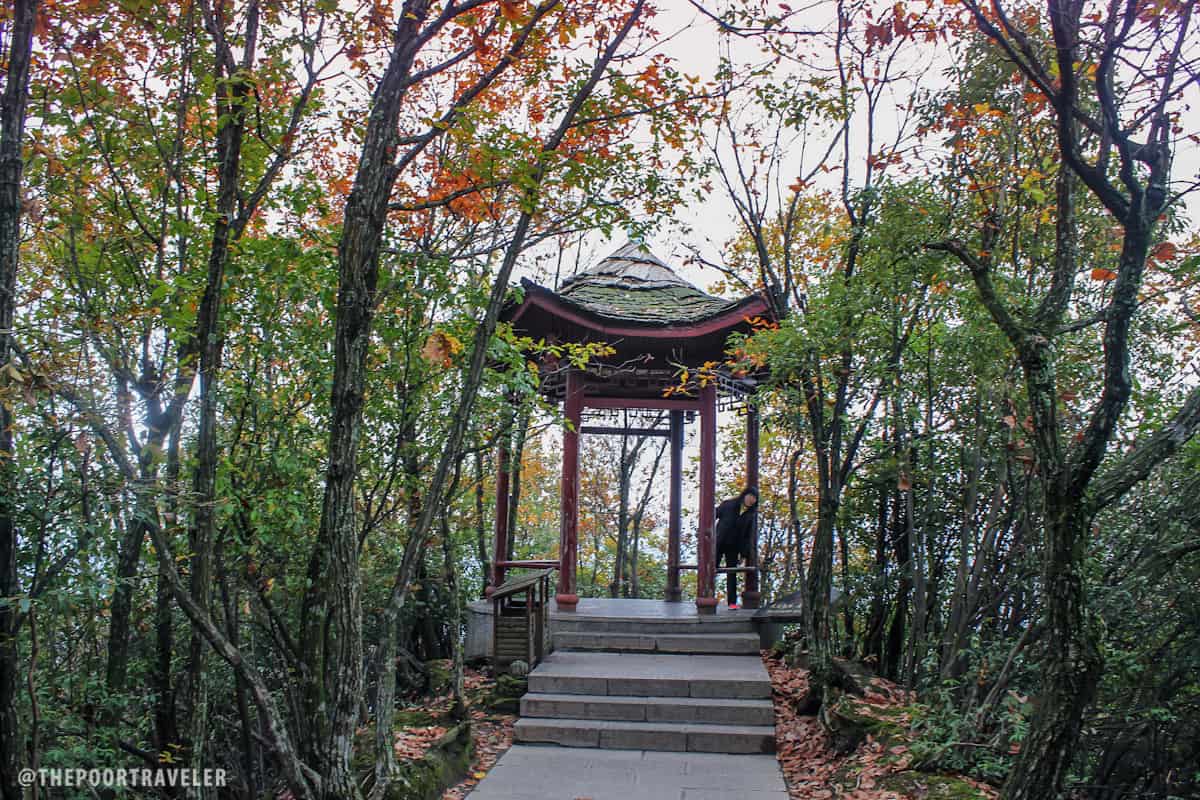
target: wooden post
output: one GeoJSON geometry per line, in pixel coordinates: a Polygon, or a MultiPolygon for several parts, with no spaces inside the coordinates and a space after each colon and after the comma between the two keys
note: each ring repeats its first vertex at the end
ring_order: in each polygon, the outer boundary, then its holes
{"type": "Polygon", "coordinates": [[[699,527],[697,542],[697,563],[698,567],[696,604],[700,613],[715,613],[717,602],[715,595],[715,550],[714,533],[715,511],[715,471],[717,431],[716,408],[717,393],[715,382],[710,382],[700,389],[701,423],[700,458],[699,527]]]}
{"type": "Polygon", "coordinates": [[[559,610],[574,611],[578,602],[576,590],[579,464],[579,445],[583,400],[583,376],[578,370],[572,370],[567,374],[564,407],[565,424],[563,429],[560,530],[560,564],[556,599],[559,610]]]}
{"type": "Polygon", "coordinates": [[[505,577],[505,569],[500,563],[507,560],[509,520],[509,483],[510,479],[509,452],[509,440],[507,434],[501,434],[497,456],[496,493],[493,565],[491,579],[485,590],[485,596],[490,597],[497,587],[503,584],[505,577]]]}
{"type": "MultiPolygon", "coordinates": [[[[759,479],[759,416],[757,408],[752,403],[747,403],[746,426],[746,486],[757,488],[759,479]]],[[[760,602],[759,572],[755,569],[747,573],[743,602],[744,608],[759,608],[760,602]]],[[[758,529],[756,524],[752,536],[748,566],[758,568],[758,529]]],[[[761,494],[757,499],[761,503],[761,494]]]]}
{"type": "Polygon", "coordinates": [[[669,602],[679,602],[682,596],[679,565],[680,559],[682,488],[682,469],[684,438],[684,412],[680,410],[670,410],[670,419],[669,443],[670,451],[669,523],[668,536],[668,572],[665,599],[669,602]]]}

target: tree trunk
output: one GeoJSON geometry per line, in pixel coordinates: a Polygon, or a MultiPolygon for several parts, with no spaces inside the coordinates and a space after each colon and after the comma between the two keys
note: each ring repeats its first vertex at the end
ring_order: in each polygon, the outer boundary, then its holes
{"type": "Polygon", "coordinates": [[[941,679],[945,680],[959,677],[961,636],[968,623],[968,614],[972,612],[967,603],[968,559],[969,543],[974,543],[975,556],[978,560],[980,537],[975,525],[978,497],[984,429],[980,394],[977,389],[974,400],[974,419],[975,435],[965,468],[962,515],[959,532],[959,554],[953,592],[951,596],[947,622],[943,635],[939,668],[941,679]]]}
{"type": "Polygon", "coordinates": [[[143,464],[141,479],[135,483],[133,490],[135,494],[133,514],[126,524],[126,532],[119,542],[115,583],[111,603],[106,668],[106,688],[109,693],[118,694],[124,691],[129,657],[130,622],[135,584],[143,545],[149,527],[158,514],[154,488],[157,483],[157,470],[143,464]]]}
{"type": "Polygon", "coordinates": [[[474,491],[476,540],[477,556],[481,569],[481,584],[479,597],[486,597],[486,590],[491,572],[491,563],[488,557],[487,531],[486,520],[483,453],[481,449],[477,449],[474,456],[474,491]]]}
{"type": "Polygon", "coordinates": [[[440,640],[432,611],[436,604],[436,595],[431,589],[426,558],[424,553],[417,563],[416,578],[418,586],[414,598],[418,607],[427,610],[418,614],[413,626],[417,634],[417,646],[412,649],[419,660],[423,662],[444,657],[445,653],[440,640]]]}
{"type": "MultiPolygon", "coordinates": [[[[437,509],[441,508],[452,467],[462,458],[460,452],[483,378],[490,341],[496,330],[516,260],[523,249],[538,202],[538,193],[544,174],[539,168],[534,174],[531,188],[527,188],[522,208],[493,284],[483,318],[476,328],[458,400],[440,458],[429,482],[424,507],[406,543],[401,566],[394,579],[386,613],[398,613],[406,601],[412,574],[419,555],[424,549],[437,509]]],[[[542,144],[545,152],[553,152],[561,143],[615,55],[642,13],[644,2],[639,0],[620,30],[616,31],[594,64],[588,78],[577,91],[556,131],[542,144]]],[[[554,5],[543,3],[538,6],[510,49],[510,55],[521,48],[525,38],[554,5]]],[[[387,756],[377,751],[376,783],[371,792],[373,798],[384,796],[388,790],[391,773],[380,769],[380,761],[387,756]]],[[[381,731],[391,730],[394,709],[381,702],[376,719],[376,742],[380,741],[381,731]]],[[[380,675],[382,697],[387,690],[387,680],[394,680],[394,672],[380,675]]],[[[362,311],[367,315],[362,333],[369,333],[369,308],[362,311]]],[[[381,208],[386,208],[387,197],[382,197],[381,208]]],[[[359,363],[359,381],[365,367],[359,363]]],[[[419,16],[410,11],[405,20],[419,16]]],[[[356,399],[361,404],[361,384],[356,399]]],[[[364,176],[361,167],[356,182],[364,176]]],[[[367,142],[373,141],[369,127],[367,142]]],[[[505,58],[502,63],[511,63],[512,58],[505,58]]],[[[394,56],[388,72],[397,61],[394,56]]],[[[368,147],[364,144],[364,161],[368,147]]],[[[397,36],[398,43],[406,37],[397,36]]],[[[378,235],[373,244],[378,247],[378,235]]]]}
{"type": "Polygon", "coordinates": [[[825,689],[833,684],[833,668],[832,621],[830,603],[835,525],[837,512],[840,502],[840,493],[827,484],[822,487],[818,499],[818,519],[813,539],[810,569],[808,574],[807,627],[810,667],[815,678],[814,685],[823,700],[825,689]]]}
{"type": "MultiPolygon", "coordinates": [[[[217,427],[218,388],[223,346],[220,321],[224,290],[224,277],[238,209],[241,149],[251,88],[249,73],[254,64],[260,4],[252,0],[246,11],[245,51],[239,70],[224,45],[223,17],[216,16],[206,7],[204,16],[217,52],[216,111],[218,118],[216,146],[218,189],[205,290],[199,306],[195,332],[199,353],[199,390],[200,410],[193,489],[195,498],[189,535],[192,550],[190,584],[192,595],[199,608],[207,612],[213,587],[213,557],[216,519],[217,427]]],[[[193,628],[190,646],[188,707],[190,715],[188,736],[190,764],[196,770],[205,768],[205,746],[208,730],[207,678],[204,666],[207,654],[202,631],[193,628]]],[[[201,797],[207,794],[202,786],[189,789],[189,796],[201,797]]]]}
{"type": "Polygon", "coordinates": [[[1003,791],[1008,800],[1057,796],[1075,752],[1084,710],[1095,694],[1103,662],[1085,605],[1084,562],[1093,514],[1122,496],[1196,432],[1200,415],[1186,403],[1173,420],[1137,445],[1099,481],[1094,480],[1133,390],[1130,372],[1131,326],[1138,309],[1153,228],[1171,203],[1172,83],[1187,71],[1180,57],[1191,37],[1191,3],[1163,19],[1156,43],[1165,47],[1149,56],[1138,38],[1129,36],[1137,8],[1113,5],[1100,25],[1084,19],[1083,4],[1049,0],[1045,17],[1054,43],[1044,59],[1025,45],[1029,38],[1006,22],[997,26],[994,9],[966,0],[978,29],[1008,53],[1022,53],[1012,63],[1048,99],[1055,118],[1059,171],[1057,184],[1054,257],[1049,285],[1033,314],[1014,314],[992,281],[992,250],[1004,216],[992,213],[975,243],[945,242],[938,247],[954,254],[969,270],[981,302],[1015,349],[1023,370],[1042,506],[1043,550],[1043,683],[1034,701],[1036,715],[1003,791]],[[1102,387],[1083,427],[1070,443],[1058,413],[1059,397],[1056,384],[1056,342],[1079,274],[1074,185],[1081,181],[1122,228],[1116,275],[1103,314],[1102,387]],[[1127,80],[1141,81],[1154,101],[1145,104],[1113,89],[1127,80]],[[1101,52],[1094,75],[1082,80],[1076,68],[1084,52],[1101,52]],[[1103,110],[1082,142],[1079,123],[1097,106],[1103,110]],[[1123,74],[1134,59],[1154,64],[1147,71],[1123,74]],[[1052,85],[1043,80],[1053,67],[1059,73],[1052,85]]]}
{"type": "Polygon", "coordinates": [[[631,549],[629,561],[629,568],[631,596],[637,598],[641,596],[641,588],[638,567],[641,524],[652,494],[656,476],[663,456],[669,443],[665,438],[656,455],[651,467],[645,488],[635,510],[631,523],[631,549]]]}
{"type": "Polygon", "coordinates": [[[1046,521],[1044,636],[1047,642],[1041,664],[1042,686],[1034,701],[1033,723],[1003,790],[1006,800],[1035,800],[1056,796],[1071,765],[1085,710],[1095,697],[1103,664],[1097,638],[1087,617],[1084,603],[1083,568],[1089,522],[1077,512],[1056,514],[1046,521]]]}
{"type": "Polygon", "coordinates": [[[210,646],[247,682],[263,722],[262,733],[264,742],[269,749],[281,776],[297,800],[314,800],[326,796],[321,790],[323,776],[304,763],[301,755],[289,735],[272,693],[262,676],[237,648],[232,645],[207,613],[197,605],[178,574],[170,546],[159,526],[151,526],[150,532],[161,571],[171,588],[172,595],[193,625],[201,630],[210,646]]]}
{"type": "Polygon", "coordinates": [[[894,680],[898,678],[904,649],[905,635],[909,612],[910,595],[912,588],[909,540],[905,532],[908,528],[900,498],[893,496],[890,532],[897,566],[900,576],[897,589],[895,606],[884,652],[883,674],[890,679],[894,680]]]}
{"type": "MultiPolygon", "coordinates": [[[[527,441],[530,422],[530,407],[525,404],[516,415],[513,444],[509,460],[510,480],[510,494],[508,508],[508,523],[506,540],[507,548],[506,559],[513,560],[519,516],[519,507],[522,491],[522,482],[521,478],[524,449],[527,441]]],[[[514,396],[513,402],[518,402],[514,396]]]]}
{"type": "MultiPolygon", "coordinates": [[[[254,738],[254,728],[248,701],[248,686],[243,676],[235,674],[234,697],[240,723],[239,736],[239,745],[243,780],[249,797],[258,797],[259,793],[255,771],[257,743],[254,738]]],[[[219,547],[217,553],[217,563],[218,581],[226,627],[226,636],[233,647],[240,647],[238,599],[236,589],[231,589],[225,566],[223,548],[219,547]]]]}
{"type": "Polygon", "coordinates": [[[409,0],[403,6],[387,68],[374,94],[354,183],[345,208],[342,233],[338,246],[338,287],[326,478],[318,536],[308,566],[308,586],[302,604],[301,656],[310,677],[303,699],[306,722],[311,725],[305,745],[307,759],[323,777],[325,798],[355,798],[360,796],[352,765],[354,731],[363,687],[362,602],[355,500],[355,482],[368,356],[379,269],[379,252],[392,188],[397,177],[395,165],[399,117],[408,76],[421,43],[419,35],[429,9],[429,0],[409,0]]]}
{"type": "MultiPolygon", "coordinates": [[[[126,688],[129,651],[130,623],[135,585],[143,547],[151,525],[158,526],[158,496],[161,490],[159,472],[153,456],[166,444],[170,450],[167,455],[170,505],[173,518],[177,518],[179,506],[175,483],[178,478],[179,464],[179,441],[181,418],[175,417],[168,428],[151,427],[138,456],[137,478],[133,480],[134,508],[126,524],[126,532],[118,544],[116,583],[112,594],[106,667],[106,688],[111,693],[122,693],[126,688]]],[[[148,417],[158,415],[161,411],[152,403],[146,403],[148,417]]]]}
{"type": "Polygon", "coordinates": [[[866,658],[873,661],[876,669],[882,673],[883,663],[883,633],[886,621],[885,582],[885,575],[887,564],[887,553],[886,549],[888,518],[887,498],[888,492],[886,485],[881,483],[878,488],[878,507],[875,531],[874,575],[871,607],[867,624],[862,652],[866,658]]]}
{"type": "Polygon", "coordinates": [[[909,553],[909,570],[911,577],[913,593],[910,630],[907,642],[903,679],[904,684],[911,688],[916,686],[924,640],[925,611],[927,606],[925,574],[925,560],[920,535],[915,526],[915,507],[912,487],[901,493],[905,506],[905,530],[903,535],[907,542],[909,553]]]}
{"type": "MultiPolygon", "coordinates": [[[[13,337],[19,257],[23,160],[22,151],[34,26],[38,3],[34,0],[15,0],[12,10],[7,72],[0,114],[0,367],[11,365],[14,356],[13,337]]],[[[19,654],[17,640],[19,613],[15,599],[21,594],[17,569],[17,529],[15,511],[18,484],[15,463],[15,442],[12,411],[6,403],[0,403],[0,800],[18,800],[24,796],[17,779],[21,760],[21,745],[16,700],[18,688],[19,654]]]]}
{"type": "MultiPolygon", "coordinates": [[[[454,719],[461,721],[466,719],[468,712],[463,695],[464,657],[462,642],[461,600],[459,595],[456,548],[451,533],[447,507],[440,519],[440,535],[442,539],[443,571],[443,582],[450,607],[449,634],[449,651],[452,662],[451,679],[451,691],[453,700],[451,712],[454,719]]],[[[448,496],[453,496],[458,484],[461,467],[460,461],[456,466],[448,496]]]]}
{"type": "Polygon", "coordinates": [[[789,560],[794,559],[797,589],[800,593],[803,603],[807,603],[808,583],[807,572],[805,566],[804,528],[799,514],[798,499],[799,488],[797,470],[798,464],[803,452],[799,447],[793,454],[789,462],[788,492],[789,512],[789,521],[793,533],[795,553],[789,556],[789,560]]]}
{"type": "Polygon", "coordinates": [[[844,598],[842,610],[846,641],[852,644],[855,635],[854,626],[853,604],[850,597],[849,547],[845,530],[838,530],[839,557],[844,598]]]}
{"type": "MultiPolygon", "coordinates": [[[[163,754],[174,753],[172,746],[180,742],[175,709],[175,696],[172,686],[172,663],[174,651],[174,627],[173,602],[169,578],[160,563],[157,570],[155,609],[155,654],[154,665],[150,672],[150,686],[154,696],[154,745],[160,756],[160,764],[165,768],[167,762],[162,760],[163,754]]],[[[180,452],[182,419],[176,419],[171,428],[168,443],[166,471],[167,491],[167,506],[165,538],[169,539],[168,531],[174,528],[179,518],[180,504],[178,498],[177,485],[181,467],[180,452]]],[[[164,787],[168,796],[178,796],[177,787],[164,787]]]]}
{"type": "MultiPolygon", "coordinates": [[[[628,589],[626,573],[626,552],[628,544],[629,515],[629,499],[632,468],[632,459],[629,452],[627,435],[622,435],[620,456],[618,464],[618,508],[616,553],[613,579],[610,585],[610,597],[615,598],[621,595],[628,596],[628,589]]],[[[626,425],[628,418],[626,414],[623,421],[626,425]]]]}

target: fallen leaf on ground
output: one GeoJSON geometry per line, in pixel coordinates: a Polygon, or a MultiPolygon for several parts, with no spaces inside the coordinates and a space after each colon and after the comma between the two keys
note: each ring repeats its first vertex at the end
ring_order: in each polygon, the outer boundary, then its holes
{"type": "MultiPolygon", "coordinates": [[[[909,746],[894,743],[887,747],[870,735],[851,753],[839,755],[833,750],[828,735],[815,716],[802,716],[795,710],[808,700],[809,676],[806,670],[788,665],[781,659],[763,652],[763,660],[772,682],[776,721],[776,752],[791,800],[909,800],[909,796],[900,794],[893,788],[884,788],[888,776],[905,771],[910,764],[909,746]]],[[[911,721],[909,715],[900,709],[915,700],[913,693],[882,679],[875,678],[870,681],[865,698],[853,700],[855,712],[907,726],[911,721]]],[[[998,798],[998,792],[995,788],[964,776],[963,780],[987,798],[998,798]]],[[[912,782],[922,786],[926,781],[912,782]]]]}

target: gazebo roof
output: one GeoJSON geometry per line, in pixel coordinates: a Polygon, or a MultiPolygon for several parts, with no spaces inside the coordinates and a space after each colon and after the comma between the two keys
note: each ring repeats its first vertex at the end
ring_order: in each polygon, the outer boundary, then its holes
{"type": "MultiPolygon", "coordinates": [[[[614,349],[612,355],[594,362],[586,369],[587,393],[595,397],[661,398],[665,389],[678,383],[677,370],[682,366],[695,368],[706,363],[723,361],[728,338],[733,333],[751,331],[750,317],[769,314],[767,300],[758,292],[735,300],[713,297],[685,280],[640,243],[629,242],[593,266],[565,280],[559,292],[523,279],[524,298],[504,309],[503,318],[522,334],[558,343],[608,342],[614,349]]],[[[543,393],[561,397],[565,372],[561,369],[543,373],[543,393]]],[[[743,393],[732,376],[721,376],[722,395],[743,393]]]]}
{"type": "Polygon", "coordinates": [[[573,330],[564,332],[567,340],[606,338],[697,339],[719,335],[722,342],[727,334],[745,322],[746,317],[767,312],[767,305],[762,295],[754,294],[734,300],[711,296],[679,276],[642,244],[629,242],[593,266],[567,279],[558,292],[525,279],[520,282],[525,291],[525,302],[506,310],[505,318],[514,323],[524,321],[522,327],[543,328],[534,318],[555,318],[554,328],[561,328],[561,323],[568,323],[573,330]]]}
{"type": "Polygon", "coordinates": [[[612,321],[664,325],[695,323],[715,316],[738,305],[741,301],[718,298],[707,294],[677,275],[641,243],[629,242],[594,266],[569,278],[562,284],[558,296],[595,315],[612,321]]]}

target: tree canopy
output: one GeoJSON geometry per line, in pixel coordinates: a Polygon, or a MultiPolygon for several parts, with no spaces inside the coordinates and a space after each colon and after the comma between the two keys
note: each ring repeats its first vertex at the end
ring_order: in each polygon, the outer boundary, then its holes
{"type": "MultiPolygon", "coordinates": [[[[532,341],[501,320],[522,275],[555,287],[621,234],[673,244],[682,270],[717,295],[763,294],[773,310],[708,369],[763,377],[754,402],[763,423],[759,541],[764,597],[801,597],[805,619],[788,646],[809,660],[813,704],[833,704],[846,689],[838,665],[852,659],[915,692],[922,767],[962,771],[1003,788],[1003,797],[1187,797],[1200,789],[1200,608],[1196,604],[1200,523],[1200,239],[1194,219],[1200,176],[1200,45],[1192,3],[1173,0],[924,3],[610,0],[176,1],[14,0],[0,14],[0,795],[15,800],[21,767],[222,766],[237,797],[395,797],[397,708],[429,688],[429,661],[457,662],[459,703],[465,606],[483,594],[493,560],[556,557],[559,406],[538,391],[547,362],[585,366],[610,354],[607,342],[532,341]],[[514,507],[508,553],[491,552],[494,499],[502,482],[514,507]]],[[[579,593],[660,598],[666,582],[665,440],[627,435],[583,451],[579,593]]],[[[741,417],[725,414],[723,488],[735,492],[741,417]]]]}

